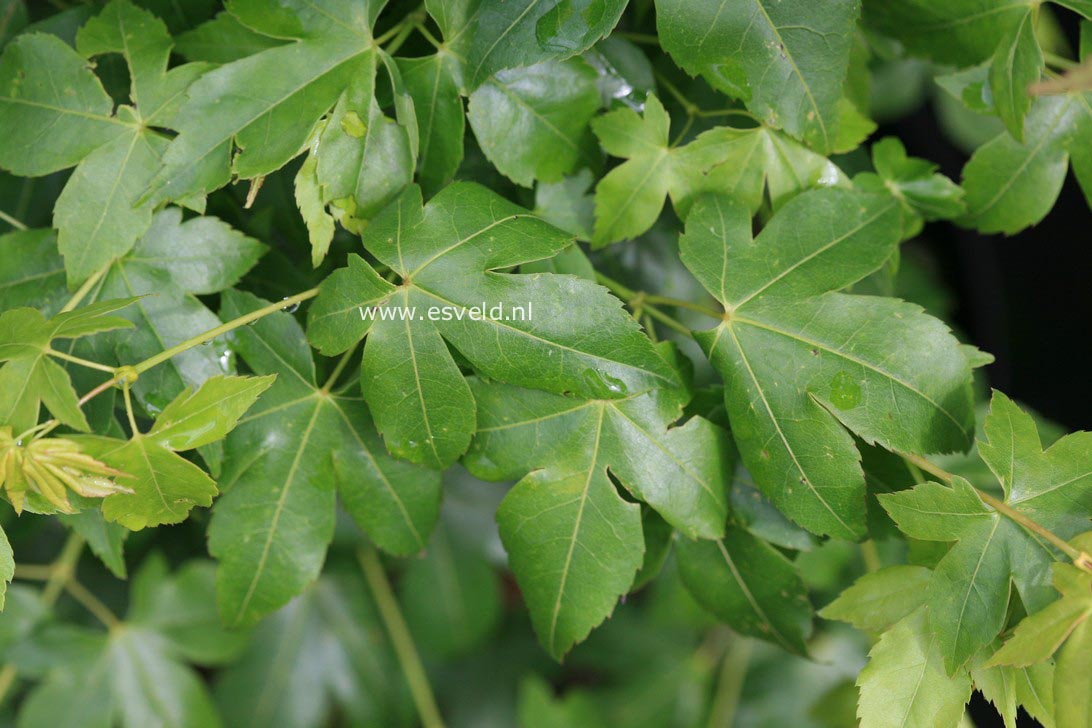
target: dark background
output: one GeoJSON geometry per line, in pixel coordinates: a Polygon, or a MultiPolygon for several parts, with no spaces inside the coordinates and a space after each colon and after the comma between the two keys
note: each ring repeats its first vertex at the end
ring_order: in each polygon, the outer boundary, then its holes
{"type": "MultiPolygon", "coordinates": [[[[945,222],[928,226],[923,237],[956,301],[955,322],[974,344],[996,356],[996,362],[985,369],[990,384],[1071,430],[1092,429],[1092,376],[1089,355],[1092,326],[1092,214],[1071,172],[1056,205],[1040,224],[1011,237],[980,234],[945,222]]],[[[966,155],[947,141],[931,109],[926,107],[890,126],[887,131],[902,138],[909,153],[939,163],[944,173],[958,180],[966,155]]]]}

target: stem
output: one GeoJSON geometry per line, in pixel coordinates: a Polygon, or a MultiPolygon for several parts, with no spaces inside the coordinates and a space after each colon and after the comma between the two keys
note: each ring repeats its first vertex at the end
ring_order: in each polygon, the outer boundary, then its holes
{"type": "Polygon", "coordinates": [[[438,50],[442,49],[443,45],[427,28],[424,22],[423,21],[416,23],[416,29],[432,46],[438,50]]]}
{"type": "MultiPolygon", "coordinates": [[[[71,532],[57,557],[49,568],[51,572],[48,580],[39,596],[39,602],[45,607],[49,607],[54,604],[67,583],[73,575],[84,545],[84,540],[77,533],[71,532]]],[[[0,705],[2,705],[7,694],[14,682],[17,674],[15,666],[9,663],[0,670],[0,705]]]]}
{"type": "Polygon", "coordinates": [[[28,229],[28,226],[12,216],[0,210],[0,221],[5,222],[17,230],[24,231],[28,229]]]}
{"type": "Polygon", "coordinates": [[[105,365],[50,348],[46,350],[47,354],[54,357],[86,367],[110,373],[114,373],[116,368],[105,365]]]}
{"type": "Polygon", "coordinates": [[[682,107],[689,117],[693,117],[701,110],[694,104],[665,76],[656,70],[655,75],[656,80],[669,92],[682,107]]]}
{"type": "Polygon", "coordinates": [[[127,417],[131,430],[131,436],[135,437],[141,433],[136,422],[131,400],[129,384],[127,380],[123,385],[123,398],[127,417]]]}
{"type": "Polygon", "coordinates": [[[871,573],[877,571],[882,567],[882,563],[875,541],[869,539],[860,544],[861,555],[866,567],[867,571],[871,573]]]}
{"type": "Polygon", "coordinates": [[[375,598],[376,603],[409,686],[422,724],[426,728],[443,728],[443,723],[425,672],[388,580],[374,548],[365,546],[358,551],[358,556],[364,575],[375,598]]]}
{"type": "Polygon", "coordinates": [[[38,581],[48,581],[54,572],[49,565],[39,565],[17,564],[14,575],[16,579],[38,581]]]}
{"type": "Polygon", "coordinates": [[[762,123],[758,117],[749,111],[742,109],[727,109],[710,110],[699,110],[696,115],[701,118],[710,118],[728,116],[739,116],[747,118],[758,123],[762,123]]]}
{"type": "MultiPolygon", "coordinates": [[[[1001,500],[984,491],[974,488],[981,501],[1030,532],[1044,539],[1072,560],[1076,566],[1087,571],[1092,571],[1092,557],[1080,551],[1052,532],[1001,500]]],[[[943,481],[950,484],[955,476],[924,458],[915,454],[899,453],[908,462],[943,481]]]]}
{"type": "Polygon", "coordinates": [[[1047,64],[1062,70],[1069,70],[1078,67],[1080,64],[1076,61],[1069,59],[1048,51],[1043,51],[1043,58],[1047,64]]]}
{"type": "Polygon", "coordinates": [[[621,283],[597,271],[595,273],[596,281],[620,297],[628,301],[637,297],[637,292],[621,283]]]}
{"type": "Polygon", "coordinates": [[[91,275],[80,287],[60,311],[62,313],[73,310],[86,296],[105,274],[109,269],[112,264],[112,261],[91,275]]]}
{"type": "Polygon", "coordinates": [[[136,374],[142,373],[182,352],[211,340],[217,337],[265,316],[287,308],[316,296],[320,290],[316,287],[251,312],[187,340],[139,363],[132,367],[136,374]]]}
{"type": "Polygon", "coordinates": [[[329,393],[332,389],[337,380],[349,362],[357,347],[356,344],[346,352],[337,363],[334,369],[322,387],[320,391],[325,394],[329,393]]]}
{"type": "Polygon", "coordinates": [[[708,728],[728,728],[732,726],[746,676],[752,646],[751,639],[735,636],[725,653],[715,693],[713,697],[708,724],[708,728]]]}
{"type": "Polygon", "coordinates": [[[620,37],[631,41],[635,43],[659,46],[659,40],[656,35],[632,32],[626,32],[620,31],[613,34],[617,37],[620,37]]]}
{"type": "Polygon", "coordinates": [[[85,587],[77,581],[69,580],[65,585],[66,591],[78,602],[83,606],[105,626],[112,631],[121,626],[121,622],[110,609],[85,587]]]}
{"type": "MultiPolygon", "coordinates": [[[[393,38],[385,49],[387,53],[393,55],[413,32],[421,19],[423,19],[420,8],[404,18],[398,25],[391,29],[392,31],[397,29],[397,33],[393,38]]],[[[376,43],[381,44],[392,35],[390,30],[384,36],[381,36],[384,40],[377,39],[376,43]]]]}
{"type": "Polygon", "coordinates": [[[316,287],[251,312],[230,321],[187,340],[135,365],[116,368],[114,377],[97,386],[81,397],[78,403],[81,407],[89,401],[118,383],[128,380],[181,353],[247,324],[316,296],[320,290],[316,287]]]}
{"type": "Polygon", "coordinates": [[[684,335],[691,336],[691,330],[668,315],[651,305],[646,305],[643,312],[672,329],[684,335]]]}
{"type": "Polygon", "coordinates": [[[645,300],[650,303],[671,306],[691,310],[715,319],[719,320],[723,318],[723,314],[705,306],[687,301],[652,294],[645,296],[645,300]]]}

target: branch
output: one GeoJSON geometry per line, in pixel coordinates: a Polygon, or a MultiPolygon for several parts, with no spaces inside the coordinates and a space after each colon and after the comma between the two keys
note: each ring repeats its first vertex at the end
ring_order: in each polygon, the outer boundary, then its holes
{"type": "MultiPolygon", "coordinates": [[[[1074,565],[1086,571],[1092,572],[1092,556],[1075,548],[1063,539],[1003,501],[982,490],[974,488],[978,496],[984,503],[1030,532],[1049,542],[1073,561],[1074,565]]],[[[934,476],[950,485],[955,476],[923,457],[913,454],[899,453],[901,457],[909,463],[934,476]]]]}
{"type": "Polygon", "coordinates": [[[371,590],[410,689],[422,724],[426,728],[443,728],[443,723],[424,669],[388,580],[374,548],[366,547],[359,550],[358,555],[362,570],[371,590]]]}

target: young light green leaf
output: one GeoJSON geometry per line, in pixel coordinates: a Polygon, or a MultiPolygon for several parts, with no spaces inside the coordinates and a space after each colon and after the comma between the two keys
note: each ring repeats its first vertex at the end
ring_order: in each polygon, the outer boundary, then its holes
{"type": "Polygon", "coordinates": [[[0,422],[11,425],[16,434],[37,425],[40,407],[43,403],[57,419],[73,428],[86,431],[89,427],[86,418],[79,406],[74,388],[66,370],[49,357],[53,342],[59,339],[76,338],[131,325],[125,319],[107,315],[132,303],[135,299],[130,298],[102,302],[60,314],[48,319],[35,309],[14,307],[0,315],[0,362],[6,362],[0,370],[0,422]]]}
{"type": "Polygon", "coordinates": [[[862,728],[896,728],[909,725],[957,725],[971,694],[971,681],[966,672],[961,670],[951,677],[946,673],[937,637],[932,634],[927,623],[925,609],[919,609],[900,621],[882,636],[869,654],[869,662],[856,680],[861,692],[857,712],[862,728]]]}
{"type": "Polygon", "coordinates": [[[899,206],[892,198],[831,189],[807,192],[786,204],[757,238],[751,241],[749,211],[727,196],[704,196],[692,207],[680,245],[682,261],[728,312],[718,327],[694,335],[725,381],[725,399],[736,443],[757,487],[791,518],[812,531],[856,539],[864,532],[864,482],[855,445],[843,426],[870,443],[917,452],[940,452],[967,448],[973,428],[969,366],[957,342],[943,325],[911,305],[889,299],[822,292],[846,286],[881,266],[899,241],[899,206]]]}
{"type": "Polygon", "coordinates": [[[251,407],[261,394],[272,385],[275,375],[260,377],[230,377],[218,376],[206,380],[197,391],[187,389],[170,403],[156,419],[148,437],[164,447],[174,451],[189,450],[225,437],[235,426],[241,416],[251,407]]]}
{"type": "Polygon", "coordinates": [[[1057,656],[1054,673],[1053,694],[1055,706],[1055,719],[1058,726],[1074,726],[1087,725],[1092,718],[1092,671],[1088,670],[1088,657],[1092,652],[1092,620],[1085,619],[1073,632],[1057,656]]]}
{"type": "Polygon", "coordinates": [[[884,568],[878,571],[864,575],[818,613],[825,619],[848,622],[858,629],[875,632],[887,630],[923,605],[926,591],[931,575],[930,571],[921,566],[899,565],[884,568]]]}
{"type": "Polygon", "coordinates": [[[740,528],[729,525],[723,538],[716,540],[692,540],[681,538],[676,541],[678,564],[683,582],[700,604],[740,633],[769,641],[797,654],[806,654],[805,641],[811,633],[812,609],[807,596],[807,590],[794,565],[774,547],[740,528]]]}
{"type": "Polygon", "coordinates": [[[469,97],[468,119],[483,152],[500,172],[518,184],[529,187],[537,180],[555,182],[578,167],[594,165],[594,145],[587,125],[601,105],[594,69],[582,59],[575,58],[564,61],[549,61],[525,68],[502,70],[476,89],[469,97]]]}
{"type": "Polygon", "coordinates": [[[1039,611],[1024,618],[1017,626],[1012,637],[987,661],[987,666],[998,665],[1008,665],[1023,667],[1048,660],[1076,628],[1092,616],[1092,575],[1068,564],[1056,563],[1053,567],[1055,588],[1061,593],[1061,598],[1039,611]]]}
{"type": "Polygon", "coordinates": [[[684,218],[694,198],[706,191],[729,193],[740,198],[753,212],[757,212],[767,189],[775,209],[806,187],[842,184],[847,180],[836,166],[777,131],[764,126],[744,130],[723,126],[706,131],[684,147],[671,147],[669,141],[670,118],[657,98],[651,94],[646,101],[643,118],[630,108],[617,109],[593,120],[592,127],[607,153],[628,159],[601,179],[596,188],[596,221],[593,242],[597,247],[642,234],[656,221],[668,195],[677,211],[684,218]]]}
{"type": "Polygon", "coordinates": [[[178,523],[186,519],[194,506],[209,507],[217,491],[216,483],[200,468],[147,436],[138,434],[128,441],[91,435],[74,437],[86,453],[123,473],[115,478],[117,483],[131,490],[127,493],[115,493],[102,501],[102,513],[106,519],[120,524],[133,531],[157,525],[178,523]]]}
{"type": "Polygon", "coordinates": [[[753,112],[774,128],[782,128],[824,154],[836,147],[840,98],[848,69],[851,43],[859,12],[858,0],[837,0],[818,6],[805,0],[774,2],[770,0],[726,0],[720,3],[696,3],[683,0],[656,0],[657,26],[664,49],[691,75],[701,75],[716,88],[744,100],[753,112]]]}
{"type": "MultiPolygon", "coordinates": [[[[981,648],[991,643],[1004,626],[1009,600],[1009,580],[1014,583],[1029,614],[1037,613],[1055,599],[1056,593],[1045,580],[1055,554],[1046,544],[982,503],[968,482],[957,477],[950,488],[928,482],[908,491],[878,496],[903,533],[918,539],[949,542],[959,541],[936,566],[928,597],[931,624],[938,635],[949,671],[955,670],[981,648]]],[[[1005,502],[1014,509],[1066,539],[1086,530],[1092,511],[1092,477],[1088,469],[1089,433],[1076,433],[1060,439],[1044,454],[1033,421],[1001,393],[995,393],[984,427],[988,440],[979,444],[980,454],[1005,486],[1005,502]]]]}
{"type": "Polygon", "coordinates": [[[14,577],[15,565],[13,554],[9,541],[5,532],[0,527],[0,612],[4,608],[7,589],[8,585],[14,577]]]}
{"type": "Polygon", "coordinates": [[[854,184],[861,189],[873,192],[884,192],[894,195],[904,208],[910,219],[903,237],[911,237],[921,231],[921,222],[955,218],[966,210],[963,200],[964,191],[945,176],[936,172],[937,166],[925,160],[908,156],[902,143],[896,137],[886,137],[872,146],[872,157],[875,173],[867,172],[854,176],[854,184]]]}

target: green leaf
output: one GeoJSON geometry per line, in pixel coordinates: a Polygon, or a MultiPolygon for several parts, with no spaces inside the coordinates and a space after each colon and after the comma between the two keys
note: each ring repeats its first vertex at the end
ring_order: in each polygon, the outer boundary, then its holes
{"type": "MultiPolygon", "coordinates": [[[[594,224],[594,196],[588,193],[595,178],[590,171],[584,168],[571,177],[567,177],[558,182],[548,183],[541,182],[536,185],[534,213],[551,224],[569,233],[580,240],[591,241],[594,224]]],[[[541,269],[540,272],[571,272],[593,280],[594,274],[589,263],[584,269],[585,276],[573,270],[552,270],[541,269]]],[[[584,256],[577,245],[572,247],[549,260],[557,260],[558,256],[573,255],[584,256]]],[[[544,265],[545,261],[524,264],[522,270],[529,272],[528,266],[544,265]]]]}
{"type": "Polygon", "coordinates": [[[884,634],[869,653],[869,662],[856,680],[861,692],[857,714],[863,728],[894,727],[912,725],[957,725],[963,715],[964,705],[971,697],[971,680],[964,670],[951,677],[946,673],[938,639],[928,628],[925,609],[918,609],[884,634]]]}
{"type": "Polygon", "coordinates": [[[159,554],[152,554],[144,560],[132,582],[129,609],[126,621],[154,630],[171,645],[172,650],[189,661],[204,666],[222,665],[237,658],[248,642],[249,633],[244,630],[230,630],[223,628],[215,607],[215,568],[212,562],[205,560],[187,561],[171,575],[166,559],[159,554]]]}
{"type": "Polygon", "coordinates": [[[536,179],[554,183],[578,167],[594,165],[594,150],[588,124],[601,105],[595,70],[581,58],[575,58],[564,61],[550,61],[525,68],[500,71],[473,92],[469,97],[468,119],[483,152],[500,172],[518,184],[529,188],[536,179]]]}
{"type": "Polygon", "coordinates": [[[757,487],[783,512],[813,532],[857,539],[864,533],[864,481],[856,448],[846,428],[869,443],[915,452],[944,452],[968,447],[973,426],[968,363],[955,340],[941,323],[923,314],[918,307],[890,299],[826,292],[846,286],[881,266],[899,241],[899,207],[892,198],[831,189],[806,192],[787,203],[756,239],[751,240],[749,211],[724,195],[703,197],[692,207],[680,245],[682,260],[700,282],[728,311],[720,326],[693,334],[725,381],[725,399],[733,435],[757,487]]]}
{"type": "Polygon", "coordinates": [[[561,728],[577,725],[587,728],[601,728],[607,725],[598,704],[593,697],[578,689],[569,690],[563,697],[555,695],[552,687],[536,675],[525,677],[520,685],[518,699],[519,727],[524,728],[561,728]]]}
{"type": "Polygon", "coordinates": [[[412,715],[400,670],[382,638],[383,630],[359,579],[324,576],[311,589],[256,628],[251,645],[240,660],[219,673],[213,691],[226,725],[278,725],[306,727],[322,726],[341,719],[354,725],[404,725],[410,723],[412,715]]]}
{"type": "Polygon", "coordinates": [[[350,267],[328,278],[308,316],[310,340],[327,355],[344,351],[367,333],[361,372],[363,392],[389,450],[399,457],[434,467],[447,467],[465,450],[474,429],[473,400],[447,345],[452,344],[478,372],[500,381],[586,396],[614,398],[675,382],[674,373],[605,290],[586,281],[548,274],[503,274],[497,270],[549,257],[571,244],[568,236],[481,186],[455,182],[422,207],[420,188],[413,187],[371,223],[362,238],[366,249],[404,279],[397,287],[381,279],[363,259],[350,258],[350,267]],[[548,358],[551,363],[546,369],[537,365],[548,358]]]}
{"type": "Polygon", "coordinates": [[[966,210],[963,200],[964,191],[945,176],[936,172],[937,166],[925,160],[908,156],[902,143],[897,138],[887,137],[872,146],[872,157],[875,173],[861,173],[854,177],[854,184],[864,190],[875,192],[886,192],[895,196],[912,218],[903,236],[910,237],[920,232],[921,220],[931,221],[955,218],[966,210]]]}
{"type": "Polygon", "coordinates": [[[1061,593],[1061,598],[1039,611],[1024,618],[1017,626],[1011,638],[988,660],[987,665],[1012,665],[1018,667],[1025,667],[1048,660],[1077,627],[1092,616],[1092,575],[1068,564],[1056,563],[1053,567],[1055,588],[1061,593]]]}
{"type": "Polygon", "coordinates": [[[688,2],[684,0],[656,0],[657,27],[664,48],[682,68],[692,75],[701,75],[716,88],[746,101],[748,108],[773,127],[782,128],[823,154],[836,147],[839,105],[849,64],[850,48],[859,12],[857,0],[838,0],[818,6],[807,1],[777,2],[770,0],[727,0],[718,4],[688,2]]]}
{"type": "Polygon", "coordinates": [[[264,35],[291,41],[224,65],[202,76],[189,90],[176,122],[179,135],[172,141],[146,196],[154,202],[183,199],[216,190],[235,176],[242,179],[256,178],[280,168],[300,152],[315,122],[333,107],[346,88],[376,60],[371,31],[375,10],[366,3],[346,3],[339,0],[321,0],[314,5],[304,0],[235,0],[227,8],[244,26],[264,35]]]}
{"type": "Polygon", "coordinates": [[[1092,620],[1086,619],[1075,629],[1058,655],[1055,666],[1053,692],[1055,707],[1055,719],[1058,726],[1074,726],[1087,725],[1092,718],[1092,674],[1088,669],[1088,656],[1092,650],[1092,620]]]}
{"type": "Polygon", "coordinates": [[[446,527],[436,528],[423,558],[410,561],[399,582],[399,597],[406,620],[416,644],[425,652],[440,658],[449,658],[470,652],[480,647],[499,624],[502,608],[500,583],[490,564],[454,538],[446,527]]]}
{"type": "Polygon", "coordinates": [[[126,132],[126,126],[112,116],[113,103],[91,71],[87,61],[57,37],[40,33],[28,33],[20,36],[6,46],[0,60],[0,106],[4,111],[0,116],[0,137],[6,141],[0,148],[0,166],[22,176],[40,176],[73,166],[97,148],[126,132]],[[51,131],[49,143],[40,143],[38,137],[44,128],[51,131]]]}
{"type": "Polygon", "coordinates": [[[818,613],[825,619],[848,622],[858,629],[877,632],[888,629],[923,605],[926,591],[931,575],[929,570],[919,566],[899,565],[884,568],[878,571],[864,575],[818,613]]]}
{"type": "Polygon", "coordinates": [[[79,30],[75,47],[87,58],[116,53],[123,55],[129,73],[131,106],[121,106],[112,117],[113,103],[67,45],[57,48],[48,36],[32,36],[36,54],[51,53],[53,59],[46,64],[18,69],[13,97],[28,80],[35,89],[21,104],[14,100],[13,118],[24,124],[46,123],[43,114],[64,115],[55,119],[50,132],[78,134],[85,143],[44,169],[32,169],[27,173],[38,174],[78,163],[54,207],[54,225],[58,230],[58,242],[70,283],[80,283],[112,259],[128,251],[152,221],[153,206],[138,201],[155,172],[168,138],[156,129],[171,126],[179,101],[187,87],[205,68],[192,63],[167,71],[172,42],[162,21],[126,0],[113,0],[79,30]],[[77,84],[82,90],[76,93],[68,86],[63,100],[49,98],[64,83],[77,84]],[[83,96],[78,106],[72,106],[73,96],[83,96]],[[72,125],[71,131],[54,126],[58,123],[72,125]]]}
{"type": "Polygon", "coordinates": [[[1035,34],[1034,19],[1035,10],[1030,6],[1020,19],[1006,34],[999,45],[990,66],[989,83],[997,113],[1017,141],[1022,141],[1024,134],[1024,119],[1031,106],[1032,99],[1027,88],[1039,80],[1043,69],[1043,55],[1035,34]]]}
{"type": "Polygon", "coordinates": [[[147,726],[151,725],[216,726],[221,724],[204,682],[187,662],[211,666],[239,647],[246,635],[221,631],[212,611],[211,572],[207,563],[192,562],[168,577],[164,561],[152,558],[134,581],[134,599],[128,616],[119,629],[106,633],[72,627],[62,636],[81,646],[62,654],[59,662],[28,695],[19,712],[20,726],[147,726]]]}
{"type": "Polygon", "coordinates": [[[677,529],[692,538],[716,538],[722,536],[727,509],[726,485],[730,482],[733,463],[725,432],[702,417],[693,417],[681,425],[677,425],[690,393],[683,390],[662,389],[614,400],[586,399],[473,380],[470,384],[478,405],[478,431],[465,464],[476,476],[492,480],[518,479],[539,466],[562,477],[575,467],[581,474],[594,467],[609,469],[631,495],[649,504],[677,529]]]}
{"type": "Polygon", "coordinates": [[[1028,0],[949,0],[939,3],[928,0],[905,0],[895,3],[884,0],[864,0],[863,16],[865,24],[900,41],[913,53],[926,56],[940,62],[965,66],[981,62],[990,57],[1009,31],[1018,24],[1031,4],[1028,0]]]}
{"type": "Polygon", "coordinates": [[[207,379],[196,392],[188,389],[170,403],[156,419],[148,437],[164,447],[174,451],[189,450],[225,437],[236,425],[239,419],[272,384],[276,376],[252,377],[218,377],[207,379]]]}
{"type": "Polygon", "coordinates": [[[1013,234],[1042,220],[1053,206],[1064,182],[1071,148],[1079,150],[1086,146],[1088,134],[1079,130],[1092,128],[1092,103],[1086,95],[1071,94],[1037,98],[1031,107],[1024,124],[1022,144],[1005,132],[978,148],[963,169],[963,186],[966,191],[967,213],[958,223],[983,232],[1013,234]]]}
{"type": "Polygon", "coordinates": [[[430,3],[430,12],[440,23],[446,41],[463,60],[463,79],[469,91],[476,89],[491,76],[502,69],[525,67],[549,60],[567,58],[581,53],[611,32],[627,3],[623,0],[514,0],[506,3],[477,2],[473,13],[465,13],[458,18],[453,11],[449,19],[445,2],[430,3]]]}
{"type": "Polygon", "coordinates": [[[718,537],[723,531],[727,500],[724,490],[731,473],[731,458],[723,431],[697,416],[682,426],[673,427],[689,394],[682,391],[664,389],[614,400],[584,399],[470,380],[478,406],[478,432],[465,462],[473,474],[491,480],[522,478],[501,504],[497,517],[503,541],[541,642],[558,659],[611,612],[617,598],[628,590],[641,563],[644,548],[639,507],[622,499],[608,476],[608,470],[635,497],[647,502],[676,527],[693,536],[718,537]]]}
{"type": "Polygon", "coordinates": [[[185,520],[194,506],[208,507],[217,493],[216,483],[197,466],[163,446],[148,436],[138,434],[128,441],[96,436],[81,436],[74,438],[89,455],[126,474],[116,478],[116,482],[131,489],[133,493],[119,493],[106,497],[102,503],[103,517],[133,530],[164,524],[178,523],[185,520]]]}
{"type": "Polygon", "coordinates": [[[56,250],[56,235],[51,229],[13,231],[0,237],[0,309],[6,310],[22,306],[26,306],[46,311],[59,309],[65,300],[65,277],[63,263],[56,250]]]}
{"type": "MultiPolygon", "coordinates": [[[[1047,545],[983,503],[966,479],[955,477],[951,488],[929,482],[910,490],[878,497],[902,531],[913,538],[957,543],[937,564],[928,594],[929,616],[950,672],[962,665],[976,652],[993,641],[1005,624],[1012,580],[1029,615],[1046,607],[1056,597],[1046,578],[1055,555],[1047,545]]],[[[1088,473],[1089,433],[1076,433],[1060,439],[1044,454],[1033,421],[1001,393],[995,393],[984,427],[988,441],[979,443],[979,453],[1005,487],[1005,502],[1014,509],[1066,539],[1086,529],[1092,509],[1092,475],[1088,473]]]]}
{"type": "MultiPolygon", "coordinates": [[[[190,338],[197,332],[206,331],[220,325],[220,319],[198,299],[196,295],[219,292],[241,278],[265,251],[265,247],[252,238],[246,237],[214,217],[198,217],[183,222],[179,208],[166,208],[155,215],[148,230],[129,253],[113,262],[94,296],[101,298],[127,295],[144,296],[131,308],[122,314],[136,326],[132,332],[95,339],[99,351],[112,352],[120,364],[142,361],[190,338]]],[[[221,339],[204,346],[192,347],[142,375],[132,387],[138,402],[153,416],[188,387],[197,387],[211,377],[233,373],[234,366],[231,350],[221,339]]]]}
{"type": "Polygon", "coordinates": [[[534,471],[523,479],[509,492],[497,513],[503,543],[509,555],[509,563],[518,580],[539,640],[551,655],[558,659],[612,613],[616,600],[629,589],[642,562],[643,549],[639,507],[622,499],[594,456],[582,472],[534,471]]]}
{"type": "MultiPolygon", "coordinates": [[[[386,455],[359,402],[334,396],[316,384],[312,356],[299,325],[288,313],[277,313],[236,331],[236,346],[252,370],[259,374],[277,374],[277,379],[253,410],[226,439],[223,478],[225,494],[214,507],[208,549],[219,561],[217,599],[222,616],[229,625],[249,624],[288,602],[318,576],[334,529],[335,487],[340,490],[350,512],[381,547],[399,554],[421,550],[438,514],[439,477],[420,468],[395,461],[386,455]]],[[[250,294],[229,292],[224,295],[224,314],[233,318],[266,304],[250,294]]]]}
{"type": "Polygon", "coordinates": [[[629,108],[615,110],[593,120],[592,127],[607,153],[628,159],[601,179],[596,188],[596,221],[593,242],[597,246],[640,235],[656,222],[668,194],[677,212],[684,218],[694,198],[705,192],[724,192],[740,198],[753,213],[757,212],[767,191],[775,209],[804,188],[846,183],[845,175],[827,159],[811,151],[776,130],[761,126],[749,130],[716,126],[682,148],[669,145],[669,117],[657,98],[651,94],[646,102],[643,118],[629,108]]]}
{"type": "Polygon", "coordinates": [[[13,554],[10,544],[7,537],[2,528],[0,528],[0,612],[4,607],[6,594],[8,585],[14,577],[15,565],[13,554]]]}
{"type": "Polygon", "coordinates": [[[134,298],[107,301],[90,305],[46,319],[38,310],[27,308],[14,308],[0,314],[0,361],[8,362],[0,369],[0,422],[10,424],[17,434],[37,424],[40,406],[43,402],[57,420],[75,429],[86,431],[89,427],[67,371],[50,358],[53,342],[59,339],[77,338],[109,330],[127,327],[129,323],[123,318],[107,315],[134,302],[134,298]]]}
{"type": "Polygon", "coordinates": [[[459,94],[457,62],[450,55],[438,53],[424,58],[401,58],[397,60],[407,92],[412,96],[417,115],[420,137],[420,147],[418,157],[418,177],[426,195],[432,195],[452,179],[463,158],[465,121],[463,103],[459,94]]]}
{"type": "Polygon", "coordinates": [[[211,19],[183,33],[176,38],[175,50],[187,60],[224,64],[234,62],[268,49],[281,45],[281,41],[258,33],[244,25],[228,12],[221,12],[211,19]]]}
{"type": "Polygon", "coordinates": [[[371,218],[389,202],[395,198],[412,179],[418,140],[417,122],[412,102],[401,104],[400,97],[410,98],[403,87],[395,62],[387,55],[381,52],[364,60],[363,69],[341,96],[314,146],[317,163],[315,174],[325,202],[344,207],[348,215],[363,219],[371,218]],[[380,60],[387,73],[394,91],[397,122],[384,114],[374,96],[380,60]]]}
{"type": "Polygon", "coordinates": [[[684,583],[699,603],[738,632],[772,642],[793,653],[806,654],[805,642],[811,631],[812,609],[807,597],[807,590],[794,565],[774,547],[740,528],[729,525],[723,538],[715,541],[678,539],[676,545],[680,574],[684,583]]]}

